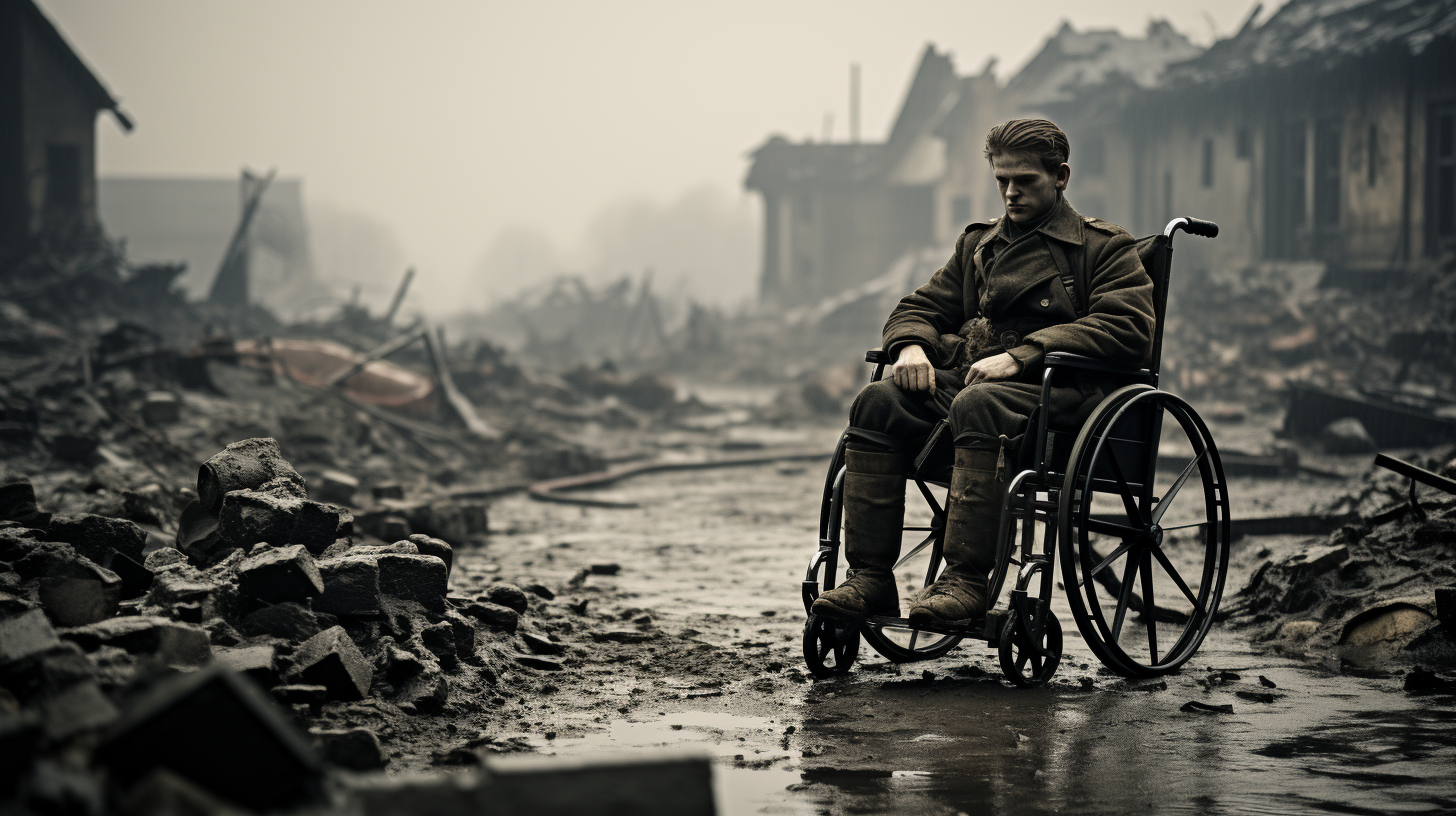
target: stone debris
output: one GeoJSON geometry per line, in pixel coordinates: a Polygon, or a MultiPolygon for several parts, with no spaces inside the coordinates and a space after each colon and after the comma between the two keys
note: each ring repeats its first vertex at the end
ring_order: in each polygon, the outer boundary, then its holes
{"type": "Polygon", "coordinates": [[[348,700],[363,699],[368,693],[372,679],[372,671],[368,662],[342,626],[336,626],[311,637],[299,646],[292,657],[292,666],[284,676],[290,683],[318,685],[325,687],[333,699],[348,700]]]}
{"type": "MultiPolygon", "coordinates": [[[[153,268],[127,270],[113,248],[99,245],[64,265],[32,257],[21,276],[0,267],[0,657],[0,753],[23,762],[0,762],[0,797],[21,789],[34,812],[243,813],[330,807],[321,797],[325,766],[356,770],[385,767],[415,722],[433,728],[541,689],[541,672],[568,671],[560,660],[530,650],[561,651],[586,620],[558,620],[553,589],[523,576],[521,585],[462,579],[458,554],[482,544],[490,526],[486,498],[542,480],[602,469],[603,457],[575,441],[584,421],[641,429],[679,409],[675,385],[658,376],[617,378],[598,396],[550,375],[530,376],[490,344],[472,340],[465,352],[437,344],[437,361],[481,411],[511,417],[507,436],[489,440],[441,418],[383,410],[348,388],[309,386],[269,358],[266,341],[248,343],[215,333],[218,325],[245,336],[284,338],[292,330],[261,310],[222,316],[186,302],[153,268]],[[521,410],[544,399],[566,413],[521,410]]],[[[337,321],[305,328],[356,347],[374,347],[398,332],[356,308],[337,321]]],[[[418,347],[395,358],[406,367],[426,359],[418,347]]]]}
{"type": "MultiPolygon", "coordinates": [[[[1410,506],[1407,481],[1384,469],[1372,468],[1352,491],[1329,500],[1329,510],[1355,511],[1355,522],[1295,552],[1260,565],[1243,588],[1224,602],[1232,623],[1258,643],[1265,643],[1276,650],[1365,667],[1417,662],[1440,666],[1456,666],[1456,645],[1451,628],[1441,621],[1442,602],[1456,585],[1456,497],[1427,490],[1420,500],[1420,512],[1410,506]]],[[[1456,449],[1443,449],[1421,466],[1450,478],[1456,471],[1456,449]]]]}
{"type": "Polygon", "coordinates": [[[301,544],[278,547],[255,547],[252,554],[238,565],[241,592],[245,597],[270,604],[292,601],[302,601],[323,593],[324,585],[314,559],[301,544]]]}

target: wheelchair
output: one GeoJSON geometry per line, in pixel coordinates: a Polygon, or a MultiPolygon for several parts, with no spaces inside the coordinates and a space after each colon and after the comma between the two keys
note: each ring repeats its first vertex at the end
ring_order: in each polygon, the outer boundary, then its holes
{"type": "MultiPolygon", "coordinates": [[[[1111,670],[1126,677],[1151,677],[1173,672],[1194,655],[1211,629],[1223,592],[1230,551],[1229,496],[1218,451],[1205,423],[1184,399],[1157,388],[1173,241],[1178,231],[1213,239],[1219,231],[1213,222],[1179,216],[1162,233],[1138,240],[1136,249],[1153,282],[1156,319],[1150,368],[1133,369],[1067,353],[1046,354],[1040,406],[1031,413],[1017,464],[1004,496],[997,540],[996,566],[988,585],[991,606],[982,619],[958,626],[912,626],[907,618],[883,616],[847,619],[809,613],[818,594],[835,586],[839,558],[846,435],[841,436],[827,474],[820,514],[818,546],[801,587],[807,620],[803,643],[805,662],[813,675],[824,679],[850,671],[863,641],[895,663],[940,658],[965,638],[979,639],[998,652],[1001,673],[1016,687],[1041,686],[1053,676],[1062,656],[1063,632],[1053,609],[1054,566],[1058,566],[1070,613],[1090,650],[1111,670]],[[1067,427],[1047,411],[1053,382],[1076,370],[1097,372],[1118,385],[1078,427],[1067,427]],[[1010,592],[1001,597],[1015,567],[1010,592]]],[[[953,454],[947,420],[943,420],[906,474],[928,504],[930,524],[903,528],[925,537],[896,563],[897,582],[903,566],[923,558],[927,587],[941,570],[946,513],[933,488],[948,489],[953,454]]],[[[891,359],[876,349],[865,360],[876,365],[871,381],[880,379],[891,359]]]]}

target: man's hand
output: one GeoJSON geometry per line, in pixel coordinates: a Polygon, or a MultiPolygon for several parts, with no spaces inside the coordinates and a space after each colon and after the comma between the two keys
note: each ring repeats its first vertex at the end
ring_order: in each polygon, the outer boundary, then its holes
{"type": "Polygon", "coordinates": [[[978,382],[1009,379],[1018,375],[1022,369],[1022,363],[1008,353],[1002,353],[973,363],[965,379],[965,384],[970,385],[978,382]]]}
{"type": "Polygon", "coordinates": [[[900,389],[908,391],[935,391],[935,372],[926,355],[923,346],[911,344],[901,348],[893,365],[893,381],[900,389]]]}

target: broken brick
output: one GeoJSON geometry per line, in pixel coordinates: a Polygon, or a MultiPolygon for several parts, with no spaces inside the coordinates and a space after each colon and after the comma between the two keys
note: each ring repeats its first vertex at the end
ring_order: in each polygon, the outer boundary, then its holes
{"type": "Polygon", "coordinates": [[[444,612],[447,589],[447,570],[443,561],[437,557],[420,554],[388,554],[380,556],[378,560],[381,590],[384,594],[419,603],[427,609],[437,613],[444,612]]]}
{"type": "Polygon", "coordinates": [[[166,679],[130,708],[95,752],[95,759],[123,789],[132,788],[159,768],[168,769],[216,796],[255,811],[293,810],[321,801],[321,766],[310,744],[253,683],[222,665],[215,665],[199,671],[166,679]]]}
{"type": "Polygon", "coordinates": [[[48,531],[48,540],[70,544],[80,554],[103,566],[108,562],[110,552],[119,552],[138,562],[142,561],[147,538],[145,531],[138,525],[130,521],[91,514],[68,514],[56,514],[52,519],[48,531]]]}
{"type": "Polygon", "coordinates": [[[62,636],[76,643],[89,652],[101,646],[114,646],[132,654],[150,656],[162,663],[177,668],[189,668],[201,666],[211,661],[211,646],[207,631],[198,626],[182,623],[156,616],[133,616],[116,618],[62,631],[62,636]]]}
{"type": "Polygon", "coordinates": [[[271,604],[293,601],[302,601],[322,593],[324,586],[312,556],[300,544],[259,550],[242,561],[238,568],[241,591],[245,596],[271,604]]]}
{"type": "Polygon", "coordinates": [[[340,557],[322,560],[317,563],[324,590],[312,603],[315,610],[343,617],[377,617],[382,611],[378,562],[374,557],[347,554],[340,557]]]}
{"type": "Polygon", "coordinates": [[[332,698],[343,700],[361,700],[368,692],[372,677],[372,668],[342,627],[336,626],[316,635],[298,647],[293,656],[294,667],[284,676],[290,683],[320,685],[327,687],[332,698]]]}

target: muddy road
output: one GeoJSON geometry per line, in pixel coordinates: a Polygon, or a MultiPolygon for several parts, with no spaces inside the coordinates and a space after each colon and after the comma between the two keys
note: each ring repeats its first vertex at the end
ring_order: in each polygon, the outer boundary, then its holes
{"type": "MultiPolygon", "coordinates": [[[[1016,690],[1001,681],[995,655],[982,643],[966,642],[939,660],[895,666],[862,646],[859,662],[848,676],[817,682],[802,667],[800,580],[814,546],[823,463],[792,463],[642,476],[582,496],[640,505],[630,510],[542,503],[518,495],[493,504],[489,546],[461,556],[454,581],[457,592],[501,579],[556,588],[544,607],[564,650],[561,671],[522,670],[512,682],[541,693],[493,698],[494,709],[458,719],[442,741],[463,740],[477,727],[493,748],[570,756],[655,749],[701,751],[714,756],[720,811],[726,814],[1060,812],[1448,812],[1456,807],[1456,698],[1403,692],[1404,667],[1353,675],[1259,651],[1221,625],[1181,673],[1154,681],[1128,681],[1101,669],[1078,635],[1063,600],[1055,608],[1067,632],[1065,657],[1053,683],[1036,690],[1016,690]],[[1232,711],[1188,711],[1190,701],[1232,711]]],[[[1342,486],[1325,478],[1301,477],[1285,481],[1232,479],[1235,515],[1303,512],[1318,493],[1342,486]]],[[[1228,592],[1236,592],[1268,554],[1299,539],[1263,537],[1236,542],[1228,592]]],[[[831,448],[838,430],[827,426],[778,433],[774,441],[794,450],[831,448]]],[[[404,751],[393,767],[428,764],[426,755],[404,751]]],[[[1359,462],[1324,463],[1359,471],[1359,462]]]]}

